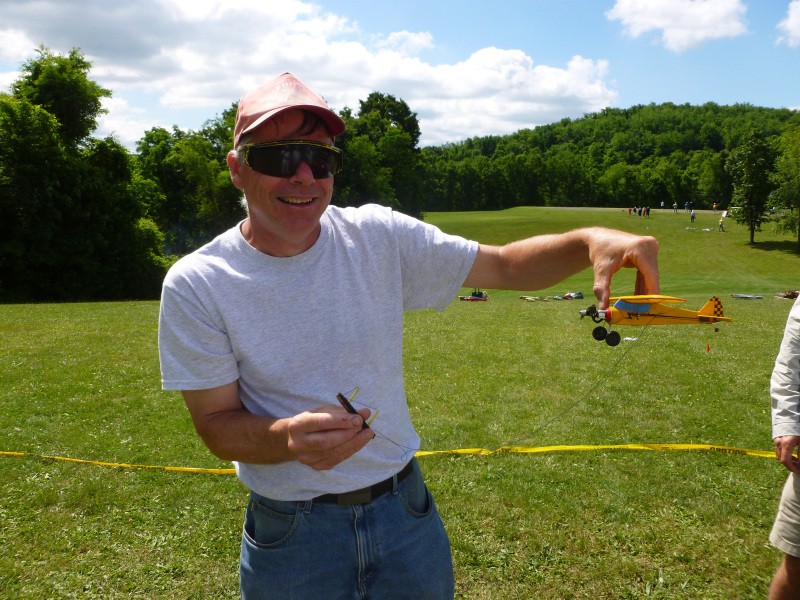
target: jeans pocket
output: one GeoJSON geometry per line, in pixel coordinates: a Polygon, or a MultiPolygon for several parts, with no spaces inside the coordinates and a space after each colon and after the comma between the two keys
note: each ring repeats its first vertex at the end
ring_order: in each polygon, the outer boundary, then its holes
{"type": "Polygon", "coordinates": [[[244,527],[244,537],[256,547],[267,548],[279,546],[288,540],[296,527],[300,512],[299,503],[291,502],[268,501],[265,499],[251,497],[246,511],[244,527]]]}
{"type": "Polygon", "coordinates": [[[431,512],[433,505],[433,499],[425,483],[423,478],[419,472],[415,472],[398,486],[398,492],[404,506],[408,513],[416,517],[422,517],[427,516],[431,512]]]}

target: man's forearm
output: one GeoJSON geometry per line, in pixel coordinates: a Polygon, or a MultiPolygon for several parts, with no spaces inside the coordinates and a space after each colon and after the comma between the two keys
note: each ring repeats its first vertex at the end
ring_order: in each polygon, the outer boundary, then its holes
{"type": "Polygon", "coordinates": [[[657,260],[658,244],[655,238],[599,227],[590,227],[559,234],[537,236],[502,246],[481,246],[471,269],[463,285],[469,287],[481,287],[498,289],[535,290],[549,287],[592,265],[594,272],[593,291],[604,309],[608,299],[612,274],[624,267],[638,268],[641,281],[641,293],[659,293],[657,260]]]}
{"type": "Polygon", "coordinates": [[[252,414],[244,409],[217,413],[204,418],[202,424],[196,423],[197,432],[214,455],[224,460],[261,464],[276,463],[296,459],[295,455],[289,450],[287,419],[272,419],[252,414]]]}
{"type": "Polygon", "coordinates": [[[481,246],[475,265],[465,281],[465,287],[480,287],[496,289],[534,290],[548,287],[590,266],[588,243],[583,230],[576,230],[568,233],[543,235],[509,243],[503,246],[481,246]]]}

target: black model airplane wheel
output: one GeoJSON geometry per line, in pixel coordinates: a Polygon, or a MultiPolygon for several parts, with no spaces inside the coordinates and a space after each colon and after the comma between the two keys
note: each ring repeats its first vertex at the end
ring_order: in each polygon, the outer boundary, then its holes
{"type": "Polygon", "coordinates": [[[606,343],[610,346],[615,346],[619,344],[621,340],[621,337],[619,333],[615,331],[609,331],[606,337],[606,343]]]}
{"type": "Polygon", "coordinates": [[[594,339],[598,341],[602,341],[602,340],[606,339],[608,333],[604,326],[599,326],[594,328],[592,334],[594,339]]]}

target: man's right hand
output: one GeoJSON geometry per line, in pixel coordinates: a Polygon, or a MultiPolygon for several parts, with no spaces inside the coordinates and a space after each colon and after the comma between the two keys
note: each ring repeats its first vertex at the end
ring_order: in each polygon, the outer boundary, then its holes
{"type": "Polygon", "coordinates": [[[330,469],[362,449],[375,435],[371,428],[361,428],[370,411],[365,408],[353,414],[334,404],[287,418],[276,419],[256,415],[246,410],[240,402],[238,381],[220,387],[203,390],[184,391],[183,395],[196,429],[206,445],[216,456],[224,460],[261,464],[277,463],[296,460],[316,470],[330,469]]]}
{"type": "Polygon", "coordinates": [[[794,451],[800,447],[800,436],[779,436],[774,439],[775,452],[777,460],[783,464],[788,470],[796,473],[800,473],[800,461],[794,451]]]}
{"type": "Polygon", "coordinates": [[[362,428],[362,424],[369,417],[370,409],[360,409],[357,415],[349,413],[339,406],[331,405],[309,412],[301,413],[288,420],[288,448],[296,456],[298,461],[316,470],[327,470],[342,462],[363,448],[375,435],[371,428],[362,428]]]}

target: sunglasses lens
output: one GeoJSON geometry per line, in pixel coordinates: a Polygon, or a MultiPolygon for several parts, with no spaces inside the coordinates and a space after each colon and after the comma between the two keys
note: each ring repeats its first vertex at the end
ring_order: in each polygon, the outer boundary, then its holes
{"type": "Polygon", "coordinates": [[[288,144],[262,145],[254,145],[249,148],[247,154],[247,164],[255,171],[269,176],[285,178],[292,177],[301,163],[306,163],[310,168],[315,179],[329,178],[340,170],[341,163],[339,154],[333,149],[327,147],[301,143],[286,143],[288,144]]]}
{"type": "Polygon", "coordinates": [[[312,148],[308,155],[308,163],[315,178],[319,179],[322,178],[331,177],[336,170],[336,166],[338,157],[334,152],[326,149],[318,148],[312,148]]]}

